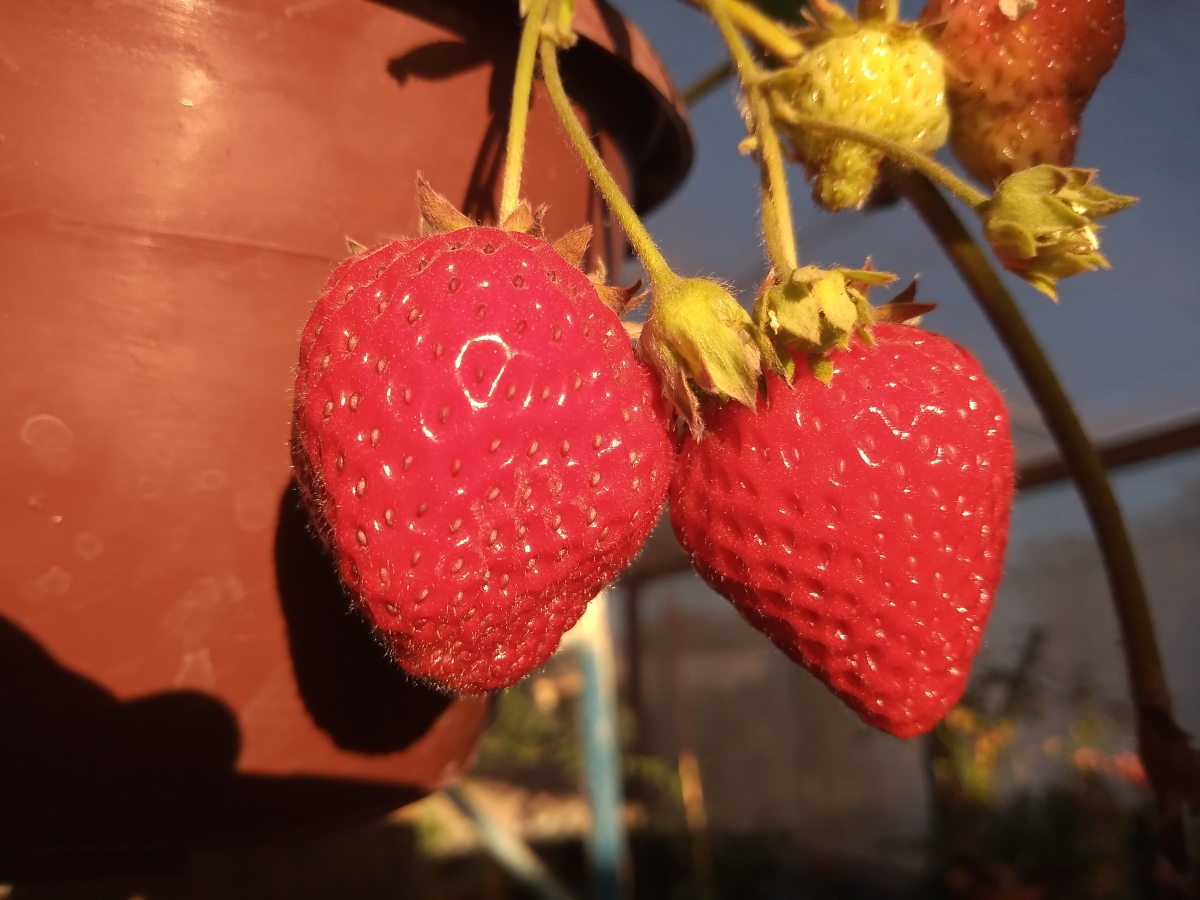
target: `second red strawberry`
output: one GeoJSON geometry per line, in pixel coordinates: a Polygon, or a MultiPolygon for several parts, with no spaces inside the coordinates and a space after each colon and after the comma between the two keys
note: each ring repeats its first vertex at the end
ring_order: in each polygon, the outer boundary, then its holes
{"type": "Polygon", "coordinates": [[[734,404],[706,409],[709,427],[701,441],[685,439],[671,485],[670,510],[675,533],[705,580],[781,649],[820,678],[868,723],[903,738],[929,730],[961,696],[1000,579],[1013,486],[1013,457],[1004,402],[969,353],[944,338],[906,325],[878,324],[872,330],[878,346],[869,349],[856,337],[848,350],[831,353],[834,372],[830,385],[819,382],[802,362],[793,387],[772,373],[757,413],[734,404]]]}

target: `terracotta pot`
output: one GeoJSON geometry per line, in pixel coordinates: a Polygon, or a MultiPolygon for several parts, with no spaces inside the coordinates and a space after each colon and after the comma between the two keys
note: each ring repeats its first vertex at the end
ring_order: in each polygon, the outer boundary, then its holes
{"type": "MultiPolygon", "coordinates": [[[[514,3],[344,0],[44,0],[4,6],[0,58],[0,322],[0,498],[0,880],[177,853],[188,846],[381,813],[442,785],[464,770],[488,711],[485,700],[444,698],[415,684],[387,663],[349,604],[297,504],[288,458],[291,380],[300,329],[348,234],[364,244],[414,230],[416,170],[474,215],[487,217],[495,203],[517,26],[514,3]]],[[[645,208],[663,198],[684,175],[691,146],[669,84],[641,38],[604,7],[581,2],[579,23],[586,39],[563,60],[568,82],[615,167],[645,208]]],[[[622,247],[539,94],[531,118],[526,194],[548,204],[551,235],[591,219],[610,264],[622,247]]]]}

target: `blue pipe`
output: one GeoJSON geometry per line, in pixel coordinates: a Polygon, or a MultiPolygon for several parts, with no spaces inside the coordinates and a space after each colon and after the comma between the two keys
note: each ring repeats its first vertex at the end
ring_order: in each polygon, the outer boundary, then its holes
{"type": "Polygon", "coordinates": [[[585,788],[592,814],[592,825],[589,849],[595,900],[622,900],[627,861],[626,838],[622,816],[622,782],[613,650],[611,634],[608,626],[606,597],[602,593],[593,602],[575,640],[571,644],[578,657],[583,683],[580,712],[580,728],[584,754],[585,788]]]}

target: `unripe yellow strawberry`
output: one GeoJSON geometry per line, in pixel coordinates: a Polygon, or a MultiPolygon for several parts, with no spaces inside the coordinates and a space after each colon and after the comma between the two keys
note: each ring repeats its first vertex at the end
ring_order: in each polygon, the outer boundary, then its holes
{"type": "Polygon", "coordinates": [[[773,101],[781,123],[795,153],[814,182],[814,201],[830,210],[861,207],[876,184],[882,153],[860,144],[788,122],[789,111],[868,131],[924,153],[932,153],[946,141],[949,126],[942,56],[914,27],[894,23],[870,22],[848,33],[831,33],[771,80],[773,101]]]}

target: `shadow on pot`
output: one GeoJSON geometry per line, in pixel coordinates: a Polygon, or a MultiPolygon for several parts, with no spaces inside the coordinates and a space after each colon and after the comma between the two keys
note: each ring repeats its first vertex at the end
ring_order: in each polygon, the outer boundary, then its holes
{"type": "Polygon", "coordinates": [[[277,587],[286,623],[291,660],[303,702],[316,724],[344,749],[371,754],[388,753],[404,749],[424,735],[451,703],[451,698],[418,683],[390,661],[384,648],[377,642],[364,618],[352,608],[352,601],[343,588],[333,562],[311,525],[298,488],[293,480],[285,492],[281,503],[275,549],[277,587]]]}
{"type": "Polygon", "coordinates": [[[123,703],[94,682],[63,667],[32,638],[6,618],[0,617],[0,818],[0,881],[178,866],[187,847],[277,831],[281,821],[293,828],[390,810],[420,797],[424,791],[377,783],[310,777],[245,776],[233,770],[240,746],[239,728],[231,711],[219,701],[195,691],[167,691],[123,703]]]}

